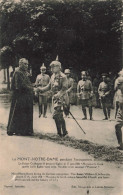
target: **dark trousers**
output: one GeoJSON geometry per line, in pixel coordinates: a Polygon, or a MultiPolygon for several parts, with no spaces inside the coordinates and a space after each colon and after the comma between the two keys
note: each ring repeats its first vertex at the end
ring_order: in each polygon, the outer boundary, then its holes
{"type": "Polygon", "coordinates": [[[92,107],[92,103],[91,99],[84,99],[86,100],[81,100],[82,108],[83,113],[85,118],[87,118],[86,106],[87,108],[88,106],[89,110],[90,119],[92,119],[93,110],[92,107]]]}
{"type": "MultiPolygon", "coordinates": [[[[85,118],[87,118],[87,116],[86,107],[83,107],[82,105],[82,110],[85,118]]],[[[93,111],[92,106],[89,106],[89,111],[90,118],[91,120],[92,116],[93,111]]]]}
{"type": "Polygon", "coordinates": [[[123,125],[123,123],[119,123],[115,125],[115,131],[118,142],[119,145],[123,144],[122,143],[122,130],[121,129],[123,125]]]}
{"type": "Polygon", "coordinates": [[[46,116],[47,108],[47,97],[45,96],[39,96],[39,114],[43,114],[43,116],[46,116]]]}
{"type": "Polygon", "coordinates": [[[116,105],[114,106],[116,106],[115,113],[115,120],[118,112],[119,106],[119,101],[116,101],[116,105]]]}
{"type": "Polygon", "coordinates": [[[110,103],[108,102],[107,101],[107,100],[103,98],[101,99],[102,107],[105,118],[110,118],[110,109],[111,111],[110,107],[110,103]]]}
{"type": "Polygon", "coordinates": [[[63,117],[63,112],[60,107],[57,107],[54,111],[53,116],[53,120],[54,118],[57,130],[57,133],[60,135],[62,135],[62,132],[64,136],[66,133],[67,133],[65,121],[63,117]]]}

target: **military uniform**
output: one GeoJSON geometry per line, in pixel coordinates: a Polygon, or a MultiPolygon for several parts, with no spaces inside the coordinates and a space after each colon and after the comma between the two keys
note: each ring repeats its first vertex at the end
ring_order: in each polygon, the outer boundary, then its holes
{"type": "Polygon", "coordinates": [[[57,128],[57,132],[59,136],[62,136],[62,132],[63,132],[63,136],[64,136],[68,133],[66,129],[66,126],[65,121],[63,117],[63,111],[62,106],[64,102],[65,104],[66,95],[66,91],[68,88],[67,79],[65,75],[61,72],[57,73],[59,74],[53,74],[51,77],[50,82],[46,87],[40,88],[39,86],[39,92],[40,90],[42,91],[46,91],[51,89],[53,96],[53,103],[54,107],[53,118],[55,121],[56,126],[57,128]],[[58,95],[58,99],[57,97],[58,95]]]}
{"type": "Polygon", "coordinates": [[[68,95],[66,102],[66,106],[62,108],[64,108],[64,111],[65,115],[69,117],[70,106],[72,93],[73,88],[73,84],[74,82],[72,78],[70,76],[70,70],[69,69],[65,69],[65,72],[64,72],[66,75],[67,76],[68,88],[66,92],[67,92],[67,97],[68,95]]]}
{"type": "Polygon", "coordinates": [[[117,123],[116,123],[115,127],[117,139],[119,144],[123,143],[122,142],[122,133],[121,129],[123,126],[123,103],[119,103],[119,107],[116,118],[117,123]]]}
{"type": "Polygon", "coordinates": [[[108,116],[110,119],[110,115],[111,101],[110,97],[111,87],[110,85],[107,81],[107,83],[103,81],[103,82],[100,83],[98,90],[99,95],[99,99],[101,100],[103,110],[105,117],[105,119],[108,119],[108,116]]]}
{"type": "Polygon", "coordinates": [[[93,88],[96,99],[96,107],[99,108],[101,107],[100,104],[99,98],[98,89],[100,82],[100,81],[99,77],[96,76],[93,81],[93,88]]]}
{"type": "Polygon", "coordinates": [[[123,127],[123,77],[119,77],[117,80],[117,85],[118,83],[120,84],[119,87],[120,94],[118,98],[119,103],[119,107],[116,118],[116,122],[115,129],[116,135],[118,142],[119,145],[121,146],[118,148],[123,150],[122,136],[122,132],[121,128],[123,127]]]}
{"type": "Polygon", "coordinates": [[[115,118],[116,118],[119,107],[119,101],[121,94],[121,90],[119,89],[118,82],[119,77],[115,80],[114,87],[115,93],[114,98],[115,102],[114,100],[115,104],[115,118]]]}
{"type": "Polygon", "coordinates": [[[90,80],[83,80],[83,79],[79,81],[77,87],[77,93],[79,94],[79,98],[81,102],[82,106],[82,110],[85,117],[84,119],[87,119],[86,108],[86,107],[90,107],[89,108],[90,119],[92,119],[92,96],[93,92],[92,83],[90,80]]]}
{"type": "MultiPolygon", "coordinates": [[[[46,92],[40,92],[38,93],[39,103],[39,115],[42,114],[43,111],[43,116],[45,117],[46,116],[47,108],[48,93],[46,92]],[[43,109],[43,105],[44,107],[44,112],[43,109]]],[[[36,87],[43,87],[47,86],[50,80],[50,79],[49,75],[45,74],[41,74],[43,73],[40,74],[37,76],[35,84],[36,84],[36,87]]]]}

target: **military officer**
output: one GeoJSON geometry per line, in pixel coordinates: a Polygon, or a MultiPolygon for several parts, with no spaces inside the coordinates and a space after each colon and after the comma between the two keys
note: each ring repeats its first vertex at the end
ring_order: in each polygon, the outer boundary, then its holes
{"type": "Polygon", "coordinates": [[[64,112],[67,118],[68,117],[69,118],[70,105],[71,95],[73,89],[73,85],[74,81],[70,76],[70,69],[65,69],[65,71],[64,72],[67,77],[68,84],[68,88],[66,92],[67,92],[68,96],[68,100],[67,105],[64,109],[64,112]]]}
{"type": "Polygon", "coordinates": [[[89,107],[89,110],[90,120],[93,120],[92,115],[92,98],[93,94],[92,83],[91,81],[87,79],[87,76],[86,71],[82,71],[81,74],[81,78],[83,79],[79,81],[77,87],[77,92],[78,96],[81,101],[83,114],[84,114],[84,118],[82,118],[82,120],[86,120],[87,118],[86,107],[89,107]]]}
{"type": "Polygon", "coordinates": [[[117,79],[115,81],[114,85],[115,97],[114,95],[115,103],[115,118],[116,118],[119,107],[119,99],[121,94],[121,90],[119,88],[119,82],[118,81],[119,77],[123,77],[123,70],[122,70],[117,74],[119,75],[117,79]]]}
{"type": "Polygon", "coordinates": [[[96,99],[96,106],[94,107],[99,108],[101,107],[99,98],[98,89],[100,82],[100,78],[99,73],[97,73],[93,81],[93,89],[96,99]]]}
{"type": "Polygon", "coordinates": [[[116,136],[118,141],[119,147],[117,148],[123,150],[122,134],[122,130],[121,129],[123,126],[123,77],[119,77],[117,81],[118,83],[118,88],[121,92],[118,100],[119,102],[119,107],[116,118],[117,124],[116,123],[115,128],[116,136]]]}
{"type": "Polygon", "coordinates": [[[63,111],[62,106],[64,102],[67,89],[68,89],[67,84],[67,78],[65,74],[61,72],[61,63],[57,60],[53,61],[52,61],[50,65],[51,69],[51,70],[53,74],[51,77],[50,82],[46,87],[40,87],[40,86],[36,89],[40,92],[43,92],[48,90],[51,89],[53,96],[54,109],[53,118],[55,121],[56,126],[57,130],[57,132],[60,137],[65,136],[68,134],[67,129],[66,131],[66,126],[65,121],[63,117],[63,111]]]}
{"type": "Polygon", "coordinates": [[[110,84],[107,79],[107,74],[105,73],[103,73],[102,76],[103,81],[99,84],[98,92],[99,94],[99,98],[101,101],[102,106],[104,115],[106,117],[102,120],[107,120],[109,119],[110,121],[110,116],[111,102],[110,95],[111,91],[111,87],[110,84]]]}
{"type": "MultiPolygon", "coordinates": [[[[46,73],[46,66],[45,68],[44,63],[40,68],[41,74],[40,74],[37,76],[35,84],[36,84],[36,87],[43,87],[47,86],[50,80],[49,74],[48,76],[46,73]]],[[[39,119],[43,113],[43,117],[45,117],[46,119],[47,115],[46,117],[47,107],[47,98],[48,100],[47,94],[48,96],[47,92],[40,92],[38,93],[39,103],[39,119]]]]}

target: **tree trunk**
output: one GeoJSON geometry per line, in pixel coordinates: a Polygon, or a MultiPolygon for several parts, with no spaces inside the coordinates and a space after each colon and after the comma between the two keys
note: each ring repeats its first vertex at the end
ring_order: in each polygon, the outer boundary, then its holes
{"type": "Polygon", "coordinates": [[[3,73],[4,77],[3,83],[6,83],[6,69],[3,69],[3,73]]]}
{"type": "Polygon", "coordinates": [[[9,66],[7,69],[7,89],[10,90],[10,84],[9,71],[9,66]]]}

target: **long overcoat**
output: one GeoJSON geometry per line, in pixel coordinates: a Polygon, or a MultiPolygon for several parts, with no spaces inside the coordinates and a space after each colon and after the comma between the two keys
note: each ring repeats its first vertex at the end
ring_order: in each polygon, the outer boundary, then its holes
{"type": "Polygon", "coordinates": [[[11,89],[12,91],[12,96],[11,105],[8,123],[7,129],[7,133],[10,134],[16,133],[14,134],[28,135],[33,133],[33,89],[30,81],[28,76],[24,70],[21,70],[21,68],[17,68],[19,69],[15,71],[12,81],[11,89]]]}

